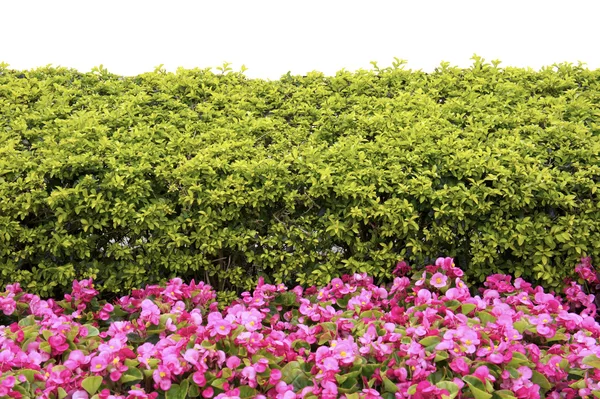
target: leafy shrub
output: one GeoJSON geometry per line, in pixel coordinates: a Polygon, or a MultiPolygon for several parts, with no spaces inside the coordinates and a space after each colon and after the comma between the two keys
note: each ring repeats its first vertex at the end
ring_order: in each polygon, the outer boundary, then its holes
{"type": "MultiPolygon", "coordinates": [[[[1,361],[0,395],[14,397],[94,399],[175,398],[334,398],[472,398],[487,399],[587,397],[600,395],[600,325],[593,319],[597,312],[592,298],[574,292],[582,288],[576,284],[568,288],[568,302],[518,278],[513,283],[508,275],[489,276],[480,295],[472,296],[452,258],[442,258],[411,277],[399,276],[388,286],[376,286],[365,273],[333,279],[326,287],[288,290],[284,285],[270,285],[260,281],[253,293],[245,292],[242,297],[219,312],[215,291],[203,283],[184,284],[181,279],[173,279],[165,286],[147,286],[111,303],[99,302],[91,280],[73,283],[73,292],[61,300],[41,300],[38,296],[23,293],[17,283],[0,296],[0,308],[13,323],[0,329],[0,351],[1,361]],[[579,314],[568,311],[570,305],[581,305],[579,314]]],[[[409,272],[401,266],[398,273],[409,272]]]]}
{"type": "Polygon", "coordinates": [[[242,289],[250,289],[260,276],[272,283],[322,284],[345,273],[366,272],[381,282],[390,281],[393,265],[402,258],[413,264],[426,264],[444,253],[455,257],[470,281],[480,282],[493,273],[508,273],[558,290],[580,256],[600,256],[599,157],[598,114],[600,73],[566,63],[536,71],[490,65],[477,57],[472,67],[463,70],[443,64],[433,73],[405,70],[399,60],[392,67],[352,73],[344,70],[329,78],[316,71],[305,76],[284,75],[277,82],[252,79],[223,67],[221,74],[195,69],[167,73],[162,70],[124,78],[100,68],[88,73],[53,67],[21,72],[0,66],[0,283],[19,282],[31,292],[46,295],[63,293],[74,279],[94,278],[102,292],[112,294],[175,277],[204,279],[230,300],[242,289]]]}

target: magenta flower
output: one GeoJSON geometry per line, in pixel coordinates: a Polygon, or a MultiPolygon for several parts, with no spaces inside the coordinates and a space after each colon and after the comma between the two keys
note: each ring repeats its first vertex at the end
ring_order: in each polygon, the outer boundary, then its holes
{"type": "Polygon", "coordinates": [[[145,299],[141,304],[142,310],[140,316],[142,320],[148,321],[155,325],[159,324],[160,311],[157,305],[149,299],[145,299]]]}
{"type": "Polygon", "coordinates": [[[93,372],[102,372],[107,367],[108,363],[107,359],[105,355],[99,355],[92,358],[90,364],[90,371],[93,372]]]}
{"type": "Polygon", "coordinates": [[[0,395],[4,396],[8,396],[14,386],[16,382],[16,380],[14,376],[7,376],[7,377],[3,379],[0,383],[0,395]]]}
{"type": "Polygon", "coordinates": [[[88,393],[84,390],[78,390],[72,393],[72,399],[88,399],[89,397],[88,393]]]}
{"type": "Polygon", "coordinates": [[[16,308],[16,302],[14,299],[14,293],[9,293],[5,296],[0,296],[0,308],[6,316],[7,315],[11,315],[15,312],[16,308]]]}
{"type": "Polygon", "coordinates": [[[430,282],[431,285],[437,288],[442,288],[446,286],[448,277],[439,272],[432,275],[430,282]]]}
{"type": "Polygon", "coordinates": [[[547,338],[552,338],[555,334],[555,330],[548,326],[553,320],[551,316],[545,312],[534,317],[529,317],[529,321],[536,326],[536,331],[537,329],[538,334],[547,338]]]}
{"type": "Polygon", "coordinates": [[[271,385],[275,385],[281,380],[282,376],[282,374],[280,370],[276,369],[272,369],[269,378],[269,384],[271,385]]]}
{"type": "Polygon", "coordinates": [[[123,346],[123,344],[121,340],[116,338],[111,338],[108,343],[106,343],[99,345],[98,350],[101,352],[105,352],[109,354],[118,353],[121,349],[123,346]]]}
{"type": "Polygon", "coordinates": [[[81,350],[74,350],[69,353],[68,359],[64,362],[64,366],[68,368],[73,371],[82,365],[88,364],[92,358],[89,356],[85,356],[81,350]]]}
{"type": "Polygon", "coordinates": [[[257,373],[253,366],[245,366],[241,373],[242,377],[242,381],[246,383],[251,387],[255,388],[258,384],[256,379],[256,375],[257,373]]]}
{"type": "Polygon", "coordinates": [[[208,316],[208,323],[207,327],[210,331],[210,336],[213,337],[217,335],[226,336],[230,333],[234,326],[231,320],[234,316],[228,316],[225,318],[222,317],[221,313],[217,312],[211,312],[208,316]]]}
{"type": "Polygon", "coordinates": [[[171,373],[169,369],[164,366],[159,365],[157,369],[153,372],[152,376],[154,381],[158,387],[164,391],[168,391],[170,388],[172,383],[171,380],[171,373]]]}
{"type": "Polygon", "coordinates": [[[340,362],[341,364],[346,365],[353,363],[356,355],[355,350],[356,344],[349,341],[343,340],[339,340],[333,348],[333,352],[334,358],[340,362]]]}
{"type": "Polygon", "coordinates": [[[494,376],[490,374],[489,370],[487,366],[480,366],[474,371],[473,375],[478,378],[485,383],[487,379],[488,380],[492,382],[496,380],[494,376]]]}
{"type": "Polygon", "coordinates": [[[204,372],[200,371],[196,371],[193,375],[192,378],[195,384],[196,384],[200,387],[204,387],[205,386],[207,382],[204,372]]]}
{"type": "Polygon", "coordinates": [[[470,369],[470,368],[469,364],[465,361],[468,360],[464,357],[456,357],[451,361],[449,365],[452,370],[457,373],[463,376],[468,374],[470,369]]]}
{"type": "Polygon", "coordinates": [[[395,276],[400,277],[406,276],[411,270],[410,266],[404,261],[401,261],[397,263],[395,268],[393,272],[391,273],[395,276]]]}

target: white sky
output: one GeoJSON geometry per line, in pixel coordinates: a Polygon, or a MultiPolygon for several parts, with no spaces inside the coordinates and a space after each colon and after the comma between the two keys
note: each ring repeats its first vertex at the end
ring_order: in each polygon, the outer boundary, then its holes
{"type": "Polygon", "coordinates": [[[83,72],[101,64],[114,74],[133,75],[152,70],[161,63],[170,72],[179,67],[217,67],[228,61],[236,71],[244,64],[247,68],[246,76],[277,79],[288,71],[297,74],[318,70],[330,75],[341,69],[372,68],[370,61],[377,61],[380,67],[390,66],[395,57],[408,60],[407,68],[431,70],[444,60],[459,66],[469,66],[474,52],[488,60],[500,59],[503,66],[539,67],[557,62],[585,62],[589,68],[600,68],[600,27],[597,21],[600,14],[600,1],[505,0],[501,1],[431,0],[364,1],[310,0],[182,1],[94,0],[0,0],[0,59],[16,69],[26,69],[49,64],[75,68],[83,72]]]}

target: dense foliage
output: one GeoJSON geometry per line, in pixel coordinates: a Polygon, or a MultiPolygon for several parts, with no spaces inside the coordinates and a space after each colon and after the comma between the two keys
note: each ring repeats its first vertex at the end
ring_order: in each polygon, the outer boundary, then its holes
{"type": "Polygon", "coordinates": [[[581,255],[600,256],[599,128],[600,72],[565,64],[538,71],[500,67],[477,58],[468,70],[441,65],[434,73],[405,70],[399,61],[390,68],[353,72],[341,71],[331,78],[315,72],[304,76],[285,75],[276,81],[250,79],[225,67],[220,73],[195,69],[167,73],[161,69],[133,77],[116,76],[99,67],[88,74],[57,67],[23,71],[0,67],[0,283],[20,282],[28,291],[43,295],[62,294],[74,279],[94,278],[103,291],[116,293],[174,277],[201,278],[221,292],[238,288],[250,289],[261,275],[272,283],[322,284],[345,273],[365,272],[382,282],[391,280],[391,267],[402,258],[413,264],[426,264],[444,253],[455,257],[470,281],[482,282],[487,275],[503,272],[558,289],[581,255]]]}
{"type": "MultiPolygon", "coordinates": [[[[0,296],[0,306],[9,325],[0,327],[0,397],[58,399],[212,398],[343,399],[405,398],[552,399],[600,397],[600,326],[594,319],[597,310],[592,295],[585,295],[575,282],[565,289],[565,298],[548,293],[520,279],[504,275],[490,275],[478,295],[472,296],[452,258],[440,258],[408,279],[409,268],[400,263],[392,285],[377,287],[365,273],[336,278],[322,288],[293,288],[260,282],[252,294],[248,292],[219,312],[215,292],[203,282],[186,284],[180,279],[173,279],[165,286],[148,286],[110,304],[96,299],[97,292],[89,279],[73,283],[73,291],[62,300],[41,300],[38,296],[24,293],[17,283],[0,296]]],[[[590,264],[579,264],[577,273],[584,278],[594,274],[590,264]]]]}

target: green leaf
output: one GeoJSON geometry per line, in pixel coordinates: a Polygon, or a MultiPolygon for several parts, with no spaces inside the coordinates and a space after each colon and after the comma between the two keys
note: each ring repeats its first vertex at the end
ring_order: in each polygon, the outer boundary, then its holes
{"type": "Polygon", "coordinates": [[[83,388],[87,391],[89,395],[93,395],[97,392],[100,387],[102,383],[103,379],[101,376],[91,376],[84,379],[81,384],[83,388]]]}
{"type": "Polygon", "coordinates": [[[497,390],[492,393],[492,395],[493,399],[517,399],[512,391],[506,390],[497,390]]]}
{"type": "Polygon", "coordinates": [[[239,395],[240,399],[250,399],[256,397],[258,393],[256,389],[250,387],[245,385],[241,385],[243,386],[239,386],[240,393],[239,395]]]}
{"type": "Polygon", "coordinates": [[[481,325],[484,327],[489,323],[493,323],[496,321],[496,317],[495,317],[491,314],[488,312],[484,311],[480,311],[476,313],[476,315],[479,319],[481,321],[481,325]]]}
{"type": "Polygon", "coordinates": [[[466,303],[461,305],[461,313],[465,315],[467,315],[473,311],[477,306],[474,304],[468,303],[466,303]]]}
{"type": "Polygon", "coordinates": [[[544,375],[537,371],[533,370],[532,372],[532,376],[531,381],[539,386],[544,389],[547,390],[551,389],[552,387],[551,383],[548,380],[544,375]]]}
{"type": "Polygon", "coordinates": [[[437,363],[438,362],[440,362],[449,358],[449,355],[447,351],[437,351],[434,353],[436,353],[434,361],[437,363]]]}
{"type": "Polygon", "coordinates": [[[94,337],[99,335],[99,330],[93,326],[86,324],[87,325],[82,326],[86,328],[88,332],[87,337],[94,337]]]}
{"type": "Polygon", "coordinates": [[[282,380],[289,385],[293,385],[296,390],[299,391],[312,383],[302,369],[302,364],[297,361],[293,361],[286,364],[281,371],[282,375],[282,380]]]}
{"type": "Polygon", "coordinates": [[[513,352],[511,361],[507,365],[511,367],[517,368],[522,365],[530,365],[532,364],[530,360],[523,354],[520,352],[513,352]]]}
{"type": "Polygon", "coordinates": [[[120,379],[120,382],[124,384],[130,383],[134,383],[140,381],[144,378],[142,373],[139,369],[131,367],[129,367],[129,369],[123,373],[120,379]]]}
{"type": "Polygon", "coordinates": [[[188,388],[188,380],[184,380],[179,384],[172,384],[170,389],[166,392],[165,393],[165,399],[185,399],[187,398],[188,388]]]}
{"type": "Polygon", "coordinates": [[[492,394],[487,393],[483,390],[476,387],[470,383],[467,383],[468,386],[475,399],[488,399],[492,398],[492,394]]]}
{"type": "Polygon", "coordinates": [[[33,383],[35,379],[35,374],[39,374],[39,371],[34,370],[30,369],[22,369],[20,372],[20,374],[24,376],[29,384],[33,383]]]}
{"type": "Polygon", "coordinates": [[[227,380],[223,378],[219,378],[212,381],[211,386],[222,390],[223,389],[223,385],[227,382],[227,380]]]}
{"type": "Polygon", "coordinates": [[[194,383],[189,385],[188,394],[188,396],[193,398],[198,397],[200,396],[201,392],[199,387],[194,383]]]}
{"type": "Polygon", "coordinates": [[[60,386],[57,390],[57,395],[58,399],[63,399],[68,396],[68,393],[61,387],[60,386]]]}
{"type": "Polygon", "coordinates": [[[396,393],[398,391],[398,387],[388,378],[386,376],[382,376],[382,378],[384,386],[386,392],[396,393]]]}
{"type": "Polygon", "coordinates": [[[441,342],[441,338],[438,336],[429,336],[419,341],[420,344],[426,348],[433,347],[433,348],[429,349],[430,351],[436,346],[441,342]]]}
{"type": "Polygon", "coordinates": [[[458,394],[459,391],[458,386],[456,383],[449,381],[439,381],[439,382],[435,384],[438,388],[447,390],[449,393],[449,395],[443,395],[442,398],[445,399],[451,399],[455,398],[458,394]]]}

